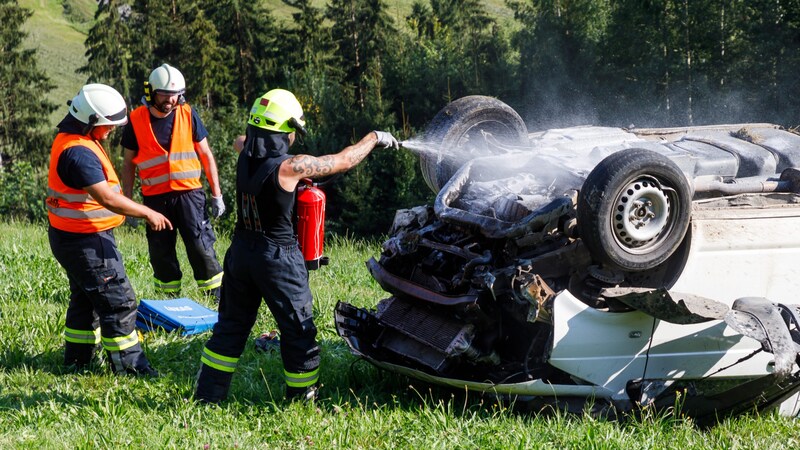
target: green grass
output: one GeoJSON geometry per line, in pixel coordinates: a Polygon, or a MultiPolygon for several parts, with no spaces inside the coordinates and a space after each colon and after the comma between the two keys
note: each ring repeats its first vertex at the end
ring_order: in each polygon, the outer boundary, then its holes
{"type": "Polygon", "coordinates": [[[68,4],[72,5],[70,19],[64,18],[62,0],[19,0],[19,5],[34,12],[22,29],[28,33],[25,46],[29,48],[36,48],[39,67],[55,85],[55,89],[49,92],[47,97],[59,106],[48,118],[50,125],[54,127],[66,113],[65,101],[73,97],[86,81],[86,76],[77,74],[76,70],[86,63],[84,44],[96,4],[93,0],[68,0],[68,4]]]}
{"type": "MultiPolygon", "coordinates": [[[[504,404],[476,395],[437,389],[416,381],[382,371],[352,356],[334,329],[332,313],[336,300],[346,300],[360,306],[371,306],[386,295],[369,276],[363,262],[380,251],[378,243],[338,238],[328,239],[326,253],[331,259],[330,265],[310,274],[322,353],[322,399],[313,406],[282,402],[283,385],[279,356],[256,352],[250,340],[235,376],[230,399],[217,408],[195,404],[191,399],[201,349],[210,334],[186,337],[160,332],[144,334],[145,351],[164,377],[152,380],[112,376],[104,366],[77,375],[61,368],[63,319],[69,293],[65,274],[51,256],[44,226],[0,222],[0,443],[0,448],[344,448],[425,448],[432,449],[519,448],[660,449],[665,448],[788,449],[800,446],[800,422],[774,415],[739,417],[709,429],[698,429],[690,421],[652,414],[625,422],[613,422],[580,415],[519,413],[504,404]]],[[[143,232],[122,227],[116,234],[129,276],[140,298],[158,298],[150,286],[150,271],[143,232]]],[[[276,326],[264,307],[251,337],[276,326]]],[[[216,246],[221,256],[230,242],[223,235],[216,246]]],[[[183,293],[204,303],[193,287],[183,293]]],[[[185,286],[193,285],[190,274],[185,275],[185,286]]],[[[182,267],[189,267],[182,254],[182,267]]]]}

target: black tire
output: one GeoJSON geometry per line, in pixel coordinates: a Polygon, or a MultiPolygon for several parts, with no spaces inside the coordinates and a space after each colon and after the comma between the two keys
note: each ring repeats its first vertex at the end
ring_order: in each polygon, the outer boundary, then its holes
{"type": "Polygon", "coordinates": [[[439,111],[426,128],[423,141],[435,152],[420,152],[421,171],[427,184],[436,194],[463,164],[477,157],[497,154],[497,149],[489,146],[483,137],[483,133],[491,134],[499,144],[506,146],[522,146],[528,144],[528,135],[526,126],[520,116],[510,107],[501,101],[488,96],[467,96],[452,102],[439,111]]]}
{"type": "Polygon", "coordinates": [[[688,229],[691,212],[691,189],[685,176],[675,163],[663,155],[645,149],[630,149],[617,152],[607,157],[590,172],[579,194],[577,206],[577,222],[579,235],[596,261],[630,272],[644,271],[658,266],[668,259],[680,245],[688,229]]]}

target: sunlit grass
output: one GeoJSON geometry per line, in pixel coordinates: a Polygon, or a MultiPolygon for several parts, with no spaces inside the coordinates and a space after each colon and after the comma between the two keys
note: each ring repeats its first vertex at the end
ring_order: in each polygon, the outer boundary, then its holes
{"type": "MultiPolygon", "coordinates": [[[[144,348],[164,377],[153,380],[111,376],[104,366],[77,375],[61,368],[63,319],[68,299],[67,278],[51,255],[44,226],[0,222],[0,444],[0,448],[205,448],[341,448],[372,449],[409,448],[440,449],[515,448],[660,449],[665,448],[788,449],[800,446],[800,426],[797,421],[772,415],[740,417],[709,429],[697,428],[691,421],[652,412],[620,423],[581,414],[521,412],[508,403],[470,393],[439,389],[378,369],[352,356],[335,332],[332,309],[338,299],[369,307],[386,295],[370,277],[363,263],[380,252],[379,242],[336,237],[327,239],[325,252],[331,263],[310,275],[322,350],[322,398],[315,405],[285,404],[279,355],[256,352],[250,340],[231,388],[231,399],[218,407],[200,406],[191,400],[201,349],[210,334],[187,337],[161,332],[144,334],[144,348]]],[[[160,298],[152,291],[144,231],[122,227],[116,234],[128,273],[140,298],[160,298]]],[[[264,306],[250,338],[276,326],[264,306]]],[[[185,294],[212,307],[196,292],[190,271],[184,274],[185,294]]],[[[216,245],[221,258],[230,243],[224,235],[216,245]]],[[[181,253],[181,265],[188,270],[186,258],[181,253]]]]}

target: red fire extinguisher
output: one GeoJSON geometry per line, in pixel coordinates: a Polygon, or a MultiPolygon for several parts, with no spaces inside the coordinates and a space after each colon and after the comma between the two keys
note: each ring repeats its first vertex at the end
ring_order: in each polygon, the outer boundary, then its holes
{"type": "Polygon", "coordinates": [[[301,181],[298,191],[296,202],[298,242],[308,270],[317,270],[320,266],[328,264],[328,258],[323,256],[325,208],[326,197],[324,192],[310,179],[306,178],[301,181]]]}

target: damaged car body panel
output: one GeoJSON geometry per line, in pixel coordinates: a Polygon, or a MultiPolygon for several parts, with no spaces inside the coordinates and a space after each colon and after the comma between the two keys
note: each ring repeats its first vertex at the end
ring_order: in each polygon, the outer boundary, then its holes
{"type": "Polygon", "coordinates": [[[335,312],[336,328],[355,354],[382,368],[432,383],[559,404],[568,399],[605,400],[618,413],[646,406],[671,407],[681,397],[685,413],[707,420],[747,411],[776,408],[785,415],[798,414],[800,330],[795,292],[800,291],[800,169],[800,136],[769,123],[633,130],[602,127],[575,127],[528,134],[520,119],[508,106],[487,97],[473,96],[455,101],[436,116],[426,133],[439,156],[421,156],[423,175],[437,195],[434,204],[398,211],[380,257],[366,263],[370,272],[389,296],[368,309],[339,302],[335,312]]]}

